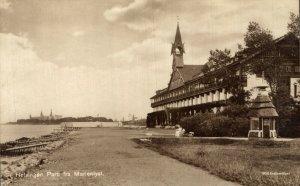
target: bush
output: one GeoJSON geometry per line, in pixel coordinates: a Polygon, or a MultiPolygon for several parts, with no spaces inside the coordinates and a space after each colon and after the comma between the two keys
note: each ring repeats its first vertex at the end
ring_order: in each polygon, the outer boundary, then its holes
{"type": "Polygon", "coordinates": [[[235,121],[231,118],[224,116],[218,116],[214,118],[213,118],[208,122],[210,122],[212,127],[211,136],[232,136],[232,126],[234,122],[235,121]]]}
{"type": "Polygon", "coordinates": [[[227,107],[225,107],[225,109],[219,114],[222,115],[234,118],[239,117],[247,118],[247,115],[249,111],[249,107],[245,105],[231,105],[227,107]]]}
{"type": "Polygon", "coordinates": [[[235,119],[224,116],[220,116],[216,118],[217,120],[215,121],[217,126],[215,127],[219,130],[217,130],[217,135],[220,136],[233,136],[233,128],[235,124],[234,120],[235,119]]]}
{"type": "Polygon", "coordinates": [[[300,137],[300,108],[295,108],[293,111],[283,117],[280,117],[277,121],[279,127],[278,128],[279,136],[284,137],[300,137]]]}
{"type": "Polygon", "coordinates": [[[300,137],[300,121],[297,123],[289,119],[285,119],[287,120],[280,120],[278,131],[279,133],[278,135],[281,137],[288,137],[293,138],[300,137]]]}
{"type": "Polygon", "coordinates": [[[180,122],[181,127],[185,129],[188,132],[194,132],[195,137],[196,136],[206,136],[204,137],[213,136],[247,136],[249,129],[249,119],[241,117],[237,117],[235,118],[221,115],[217,115],[210,113],[206,113],[204,114],[197,114],[193,116],[183,118],[180,122]]]}
{"type": "Polygon", "coordinates": [[[180,120],[180,126],[188,132],[194,132],[195,130],[196,125],[202,123],[207,120],[215,116],[213,113],[197,113],[196,115],[188,117],[185,117],[180,120]]]}
{"type": "Polygon", "coordinates": [[[236,136],[247,137],[248,133],[250,129],[250,120],[248,118],[244,117],[238,117],[234,120],[235,122],[232,127],[233,129],[233,136],[236,136]]]}
{"type": "Polygon", "coordinates": [[[194,136],[213,136],[213,127],[211,122],[209,121],[211,120],[207,120],[203,122],[196,125],[195,128],[194,132],[194,136]]]}
{"type": "Polygon", "coordinates": [[[247,136],[249,129],[249,120],[246,118],[232,118],[225,116],[217,116],[215,117],[210,119],[203,123],[202,123],[195,128],[195,134],[198,136],[220,136],[218,137],[225,136],[247,136]]]}

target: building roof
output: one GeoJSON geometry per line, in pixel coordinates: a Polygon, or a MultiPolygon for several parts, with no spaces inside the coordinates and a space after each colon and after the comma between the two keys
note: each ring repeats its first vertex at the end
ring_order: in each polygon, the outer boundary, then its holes
{"type": "Polygon", "coordinates": [[[165,89],[158,90],[157,89],[156,94],[159,94],[167,91],[167,88],[163,88],[165,89]]]}
{"type": "Polygon", "coordinates": [[[263,109],[250,110],[249,114],[247,115],[250,117],[260,117],[258,118],[263,117],[278,117],[278,114],[276,110],[274,109],[276,108],[261,108],[263,109]]]}
{"type": "Polygon", "coordinates": [[[173,63],[175,63],[175,67],[176,67],[179,68],[177,67],[182,68],[184,66],[183,57],[181,56],[176,56],[175,54],[173,63]]]}
{"type": "Polygon", "coordinates": [[[178,23],[175,36],[174,43],[176,45],[182,45],[181,33],[180,32],[179,25],[178,23]]]}
{"type": "Polygon", "coordinates": [[[270,102],[261,103],[257,103],[253,102],[251,107],[252,109],[267,108],[274,108],[274,105],[270,102]]]}
{"type": "MultiPolygon", "coordinates": [[[[256,56],[260,54],[265,51],[265,48],[261,49],[253,48],[246,48],[240,51],[236,52],[235,56],[232,58],[233,62],[233,64],[236,63],[241,63],[250,59],[251,59],[256,56]]],[[[288,43],[299,44],[299,40],[296,35],[290,32],[278,38],[273,40],[274,44],[279,45],[285,42],[288,43]]]]}
{"type": "MultiPolygon", "coordinates": [[[[182,86],[189,81],[197,79],[202,77],[204,73],[202,71],[204,65],[184,65],[183,57],[183,53],[185,53],[184,49],[184,45],[182,41],[179,25],[177,25],[176,33],[175,36],[174,43],[172,43],[171,54],[174,54],[176,48],[180,48],[182,54],[178,55],[174,55],[173,62],[174,67],[174,60],[176,63],[175,68],[173,68],[173,76],[174,72],[178,71],[183,81],[183,83],[176,87],[169,89],[171,80],[172,80],[172,75],[168,86],[168,87],[164,89],[156,91],[156,95],[151,98],[153,98],[171,90],[176,89],[182,86]]],[[[245,49],[236,53],[232,58],[228,65],[234,65],[248,61],[265,51],[265,49],[245,48],[245,49]]],[[[256,100],[257,104],[253,103],[253,109],[266,108],[274,108],[274,106],[271,102],[270,98],[266,97],[258,97],[256,100]],[[273,105],[273,107],[270,106],[273,105]]],[[[290,42],[294,43],[299,44],[298,38],[292,33],[288,33],[283,36],[278,38],[274,40],[275,44],[285,43],[282,41],[287,41],[291,40],[290,42]]],[[[268,114],[265,112],[259,112],[262,114],[268,114]]],[[[275,109],[276,114],[273,116],[278,115],[275,109]]]]}
{"type": "Polygon", "coordinates": [[[186,82],[192,80],[195,75],[200,73],[202,71],[203,65],[185,65],[181,68],[178,68],[178,70],[180,73],[185,83],[186,82]]]}
{"type": "Polygon", "coordinates": [[[272,103],[269,97],[270,96],[264,95],[259,94],[252,102],[252,104],[250,108],[250,111],[248,115],[250,117],[278,117],[278,114],[276,110],[274,105],[272,103]]]}
{"type": "Polygon", "coordinates": [[[270,107],[274,107],[274,105],[272,104],[270,99],[269,96],[265,95],[258,95],[253,101],[253,103],[257,104],[264,103],[270,103],[273,105],[270,107]]]}

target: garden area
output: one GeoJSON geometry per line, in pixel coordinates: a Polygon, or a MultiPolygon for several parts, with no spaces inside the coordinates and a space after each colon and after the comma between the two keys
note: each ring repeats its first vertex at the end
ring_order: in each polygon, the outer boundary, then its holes
{"type": "MultiPolygon", "coordinates": [[[[194,136],[207,137],[247,137],[250,127],[250,123],[248,115],[249,111],[249,107],[246,105],[237,105],[230,105],[221,112],[215,114],[211,112],[202,113],[198,113],[192,116],[184,117],[179,121],[179,125],[187,132],[194,132],[194,136]]],[[[286,137],[291,138],[300,137],[300,107],[294,107],[293,111],[281,111],[282,114],[280,116],[277,120],[276,128],[278,133],[278,137],[286,137]]]]}

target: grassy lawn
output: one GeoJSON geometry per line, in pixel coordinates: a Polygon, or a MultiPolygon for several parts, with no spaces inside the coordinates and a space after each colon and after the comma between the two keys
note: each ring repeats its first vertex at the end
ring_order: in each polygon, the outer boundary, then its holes
{"type": "Polygon", "coordinates": [[[160,153],[169,156],[178,160],[204,169],[215,175],[227,180],[238,182],[244,185],[251,185],[255,186],[262,185],[266,185],[270,186],[275,185],[299,185],[300,181],[300,140],[286,141],[242,141],[226,139],[210,139],[188,138],[150,138],[151,141],[143,142],[138,139],[135,139],[136,142],[160,153]]]}

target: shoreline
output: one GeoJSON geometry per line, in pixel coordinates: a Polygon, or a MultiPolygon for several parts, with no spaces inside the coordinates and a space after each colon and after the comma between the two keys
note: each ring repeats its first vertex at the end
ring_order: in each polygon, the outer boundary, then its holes
{"type": "Polygon", "coordinates": [[[128,185],[132,186],[149,185],[170,185],[179,186],[184,185],[197,186],[201,181],[207,185],[239,185],[234,183],[226,181],[212,175],[205,171],[183,163],[168,157],[162,156],[158,153],[142,147],[130,139],[140,137],[146,137],[148,133],[153,133],[153,135],[163,135],[173,133],[173,131],[165,130],[155,130],[124,128],[85,128],[69,138],[67,145],[51,154],[41,165],[27,171],[27,177],[20,179],[14,179],[12,185],[18,186],[29,185],[128,185]]]}
{"type": "Polygon", "coordinates": [[[8,185],[14,181],[12,180],[26,177],[20,175],[26,175],[27,170],[43,164],[47,162],[47,158],[49,154],[62,147],[67,141],[68,136],[73,135],[77,132],[74,129],[73,131],[53,132],[47,135],[43,135],[39,137],[28,138],[24,137],[20,138],[16,140],[5,143],[1,143],[1,150],[3,153],[3,148],[7,148],[6,144],[13,144],[9,147],[21,147],[25,145],[23,144],[37,145],[41,143],[48,143],[46,146],[40,149],[27,153],[12,155],[13,154],[7,155],[0,155],[1,174],[0,183],[1,181],[1,186],[8,185]]]}
{"type": "MultiPolygon", "coordinates": [[[[48,135],[62,130],[62,127],[58,125],[47,125],[39,124],[41,125],[21,124],[22,125],[16,124],[2,124],[0,125],[0,129],[2,132],[0,138],[0,145],[1,145],[8,143],[13,143],[22,138],[33,139],[33,138],[37,139],[45,135],[48,135]]],[[[0,152],[1,150],[1,146],[0,147],[0,152]]]]}
{"type": "Polygon", "coordinates": [[[59,125],[62,123],[3,123],[5,124],[1,124],[4,125],[59,125]]]}

